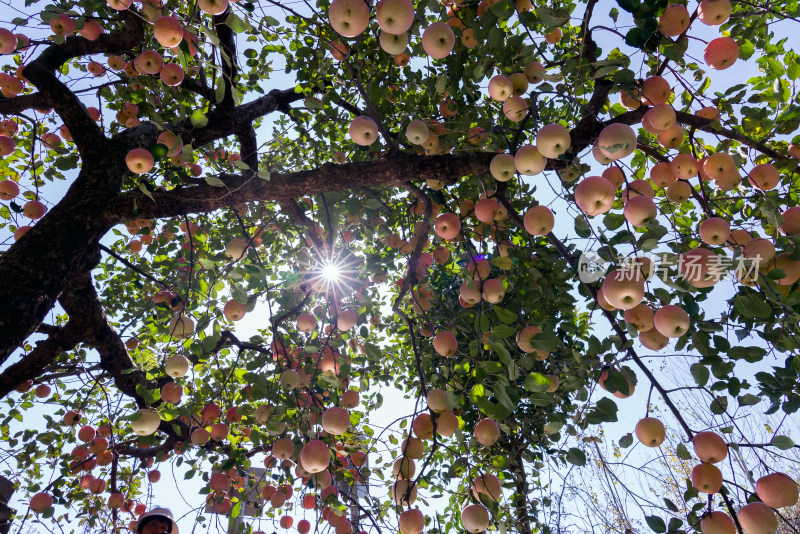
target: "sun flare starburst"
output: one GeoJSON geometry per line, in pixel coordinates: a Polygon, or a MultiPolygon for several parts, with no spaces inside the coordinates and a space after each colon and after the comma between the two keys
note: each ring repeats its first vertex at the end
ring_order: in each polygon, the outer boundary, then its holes
{"type": "Polygon", "coordinates": [[[349,287],[354,286],[356,272],[355,265],[358,259],[347,251],[339,249],[332,252],[321,250],[315,250],[315,256],[301,269],[300,273],[306,276],[315,291],[322,292],[332,291],[340,296],[349,287]]]}

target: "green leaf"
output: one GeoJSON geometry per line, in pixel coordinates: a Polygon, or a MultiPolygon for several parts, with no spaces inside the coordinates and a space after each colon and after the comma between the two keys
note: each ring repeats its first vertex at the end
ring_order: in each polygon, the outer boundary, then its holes
{"type": "Polygon", "coordinates": [[[504,308],[498,306],[494,306],[493,310],[497,316],[500,321],[507,324],[511,324],[515,323],[518,319],[518,315],[504,308]]]}
{"type": "Polygon", "coordinates": [[[145,182],[140,182],[138,186],[139,190],[144,194],[151,200],[155,203],[155,200],[151,192],[147,189],[146,184],[145,182]]]}
{"type": "Polygon", "coordinates": [[[552,405],[555,399],[550,394],[542,392],[532,392],[527,398],[532,405],[540,407],[544,407],[552,405]]]}
{"type": "Polygon", "coordinates": [[[761,398],[755,395],[751,394],[746,394],[738,397],[738,401],[741,406],[746,406],[755,405],[761,402],[761,398]]]}
{"type": "Polygon", "coordinates": [[[500,256],[493,258],[490,262],[491,264],[503,270],[510,270],[513,266],[513,260],[507,256],[503,257],[504,256],[500,256]]]}
{"type": "Polygon", "coordinates": [[[528,375],[525,381],[524,386],[528,391],[535,392],[543,392],[547,390],[550,385],[550,381],[543,373],[533,372],[528,375]]]}
{"type": "Polygon", "coordinates": [[[774,446],[781,450],[788,450],[794,447],[795,445],[792,439],[787,436],[779,435],[781,436],[776,436],[770,441],[770,445],[774,446]]]}
{"type": "Polygon", "coordinates": [[[226,87],[225,86],[225,79],[221,76],[217,78],[215,90],[215,102],[220,103],[224,99],[226,87]]]}
{"type": "Polygon", "coordinates": [[[721,396],[717,396],[715,400],[711,402],[710,407],[711,412],[717,415],[723,414],[726,410],[728,405],[728,401],[727,397],[721,396]]]}
{"type": "Polygon", "coordinates": [[[584,466],[586,463],[586,457],[583,451],[577,448],[570,448],[567,453],[566,460],[570,463],[577,466],[584,466]]]}
{"type": "Polygon", "coordinates": [[[645,520],[647,524],[651,530],[657,533],[662,533],[666,532],[666,525],[665,521],[661,518],[657,516],[646,516],[645,520]]]}
{"type": "Polygon", "coordinates": [[[231,294],[233,299],[237,302],[244,304],[246,304],[248,300],[248,296],[246,290],[238,284],[232,284],[231,289],[231,294]]]}
{"type": "Polygon", "coordinates": [[[739,59],[746,60],[750,58],[753,54],[755,50],[754,45],[747,39],[738,39],[739,51],[739,59]]]}
{"type": "Polygon", "coordinates": [[[585,216],[581,214],[576,216],[574,222],[574,226],[575,230],[579,237],[588,238],[591,234],[591,227],[585,216]]]}
{"type": "Polygon", "coordinates": [[[663,498],[663,500],[665,504],[670,511],[675,512],[677,513],[679,510],[677,506],[669,499],[667,498],[663,498]]]}
{"type": "Polygon", "coordinates": [[[248,23],[244,20],[243,20],[235,14],[231,12],[228,15],[225,21],[225,24],[232,28],[235,33],[243,33],[247,31],[250,27],[248,23]]]}
{"type": "Polygon", "coordinates": [[[205,176],[204,178],[205,182],[212,186],[217,187],[225,187],[225,183],[220,179],[216,177],[210,176],[205,176]]]}
{"type": "Polygon", "coordinates": [[[684,443],[679,443],[676,449],[676,456],[683,460],[690,460],[692,457],[684,443]]]}
{"type": "Polygon", "coordinates": [[[205,128],[208,124],[209,120],[203,111],[199,109],[194,109],[190,115],[190,121],[192,125],[198,128],[205,128]]]}
{"type": "Polygon", "coordinates": [[[569,13],[564,10],[551,8],[542,6],[536,9],[536,14],[543,25],[550,27],[558,27],[563,25],[569,21],[569,13]]]}
{"type": "Polygon", "coordinates": [[[499,358],[503,364],[507,366],[512,363],[512,359],[510,353],[502,343],[494,342],[489,342],[489,347],[493,352],[497,353],[499,358]]]}
{"type": "Polygon", "coordinates": [[[549,332],[541,332],[534,335],[531,339],[531,345],[537,349],[552,352],[556,350],[561,344],[561,340],[553,334],[549,332]]]}
{"type": "Polygon", "coordinates": [[[591,424],[597,424],[605,422],[615,422],[618,420],[617,416],[618,408],[616,404],[613,400],[607,398],[603,398],[597,401],[595,406],[587,415],[586,419],[591,424]]]}
{"type": "Polygon", "coordinates": [[[707,384],[710,377],[710,373],[707,367],[699,363],[695,363],[690,366],[690,371],[696,383],[700,386],[704,386],[707,384]]]}
{"type": "Polygon", "coordinates": [[[517,403],[512,401],[506,390],[504,386],[499,383],[493,390],[494,396],[500,403],[504,407],[508,410],[513,413],[517,407],[517,403]]]}
{"type": "Polygon", "coordinates": [[[631,446],[633,442],[633,437],[631,433],[627,433],[619,439],[619,446],[623,448],[627,448],[631,446]]]}

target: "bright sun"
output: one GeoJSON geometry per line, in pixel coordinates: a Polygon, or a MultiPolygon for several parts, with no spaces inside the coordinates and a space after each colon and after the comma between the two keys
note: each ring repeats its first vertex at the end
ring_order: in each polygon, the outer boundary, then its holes
{"type": "Polygon", "coordinates": [[[338,281],[341,277],[342,273],[340,268],[337,264],[331,263],[327,263],[322,266],[321,270],[321,274],[324,279],[330,282],[338,281]]]}

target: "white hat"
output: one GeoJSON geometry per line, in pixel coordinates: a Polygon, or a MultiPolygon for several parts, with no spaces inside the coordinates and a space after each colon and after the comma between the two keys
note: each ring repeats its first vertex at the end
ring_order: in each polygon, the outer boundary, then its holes
{"type": "Polygon", "coordinates": [[[138,521],[137,526],[137,532],[140,534],[142,526],[146,524],[148,518],[155,517],[161,518],[171,522],[171,527],[170,534],[179,534],[177,523],[175,522],[171,510],[164,508],[153,508],[142,516],[138,521]]]}

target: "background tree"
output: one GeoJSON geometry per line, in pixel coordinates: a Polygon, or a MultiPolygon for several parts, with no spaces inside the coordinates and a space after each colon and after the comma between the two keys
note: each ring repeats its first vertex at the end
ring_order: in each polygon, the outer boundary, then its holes
{"type": "Polygon", "coordinates": [[[131,528],[159,474],[154,462],[180,467],[188,477],[203,476],[210,506],[239,513],[237,492],[249,467],[263,462],[270,476],[256,487],[272,504],[264,513],[281,527],[308,532],[311,522],[292,523],[291,502],[340,534],[353,530],[454,531],[570,532],[588,529],[765,533],[789,529],[797,500],[796,459],[784,422],[800,408],[798,336],[800,210],[797,187],[800,61],[785,35],[793,35],[800,10],[796,1],[604,2],[457,1],[453,3],[345,0],[309,3],[148,0],[64,0],[9,6],[0,34],[3,63],[0,136],[0,214],[8,245],[0,256],[0,397],[4,397],[3,471],[29,510],[18,509],[14,522],[75,528],[74,517],[91,528],[131,528]],[[609,505],[594,506],[589,528],[564,501],[573,474],[593,467],[605,478],[609,505]],[[629,448],[636,439],[638,459],[663,454],[632,501],[609,491],[631,464],[611,461],[602,446],[629,448]],[[399,424],[404,442],[369,418],[383,401],[379,385],[393,385],[416,401],[399,424]],[[366,479],[383,488],[362,502],[336,488],[366,479]],[[448,504],[417,510],[414,500],[446,493],[448,504]],[[258,333],[244,340],[234,324],[256,316],[258,333]],[[609,444],[601,427],[623,422],[629,431],[609,444]],[[777,425],[741,424],[742,413],[759,418],[783,414],[777,425]],[[355,526],[344,514],[355,505],[361,518],[355,526]]]}

